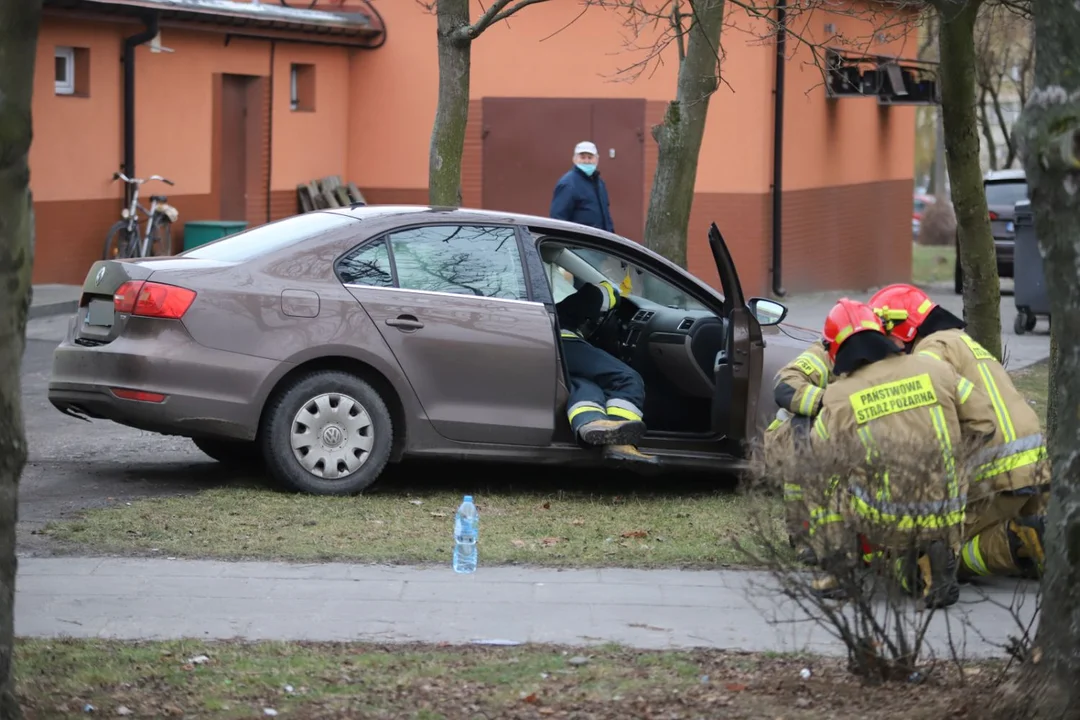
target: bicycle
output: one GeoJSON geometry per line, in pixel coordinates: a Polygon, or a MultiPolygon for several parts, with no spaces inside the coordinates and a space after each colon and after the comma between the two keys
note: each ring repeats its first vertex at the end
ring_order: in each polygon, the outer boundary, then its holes
{"type": "Polygon", "coordinates": [[[120,172],[115,172],[113,178],[132,186],[130,205],[121,211],[122,220],[115,223],[108,232],[104,248],[103,259],[109,260],[171,255],[171,225],[178,217],[178,211],[167,202],[167,195],[152,195],[149,209],[138,203],[140,188],[144,182],[157,180],[173,187],[173,182],[156,174],[145,179],[131,178],[120,172]],[[147,218],[145,235],[140,238],[139,211],[147,218]]]}

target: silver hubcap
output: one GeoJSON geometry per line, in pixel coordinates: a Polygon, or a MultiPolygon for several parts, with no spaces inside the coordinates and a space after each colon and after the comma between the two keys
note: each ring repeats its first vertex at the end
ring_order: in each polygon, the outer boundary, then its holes
{"type": "Polygon", "coordinates": [[[291,434],[292,449],[297,460],[312,474],[320,478],[335,479],[350,475],[361,467],[369,456],[374,440],[374,430],[371,419],[362,405],[352,397],[338,393],[326,393],[313,398],[303,405],[294,417],[291,434]]]}

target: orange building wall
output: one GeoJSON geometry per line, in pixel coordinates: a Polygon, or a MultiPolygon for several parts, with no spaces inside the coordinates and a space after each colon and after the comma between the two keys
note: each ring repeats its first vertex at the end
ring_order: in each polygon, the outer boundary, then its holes
{"type": "MultiPolygon", "coordinates": [[[[389,30],[387,44],[373,52],[279,42],[275,49],[270,174],[270,217],[296,212],[295,184],[335,173],[360,185],[370,202],[425,202],[429,142],[438,82],[434,18],[413,2],[377,2],[389,30]],[[312,114],[288,109],[289,65],[295,61],[316,65],[316,109],[312,114]]],[[[879,109],[874,100],[826,101],[818,69],[807,65],[809,54],[792,39],[787,71],[784,177],[784,284],[791,290],[858,285],[906,278],[910,267],[909,211],[913,170],[914,114],[911,108],[879,109]]],[[[109,179],[122,162],[122,38],[140,29],[133,23],[71,21],[50,15],[42,28],[34,103],[36,136],[30,159],[39,225],[36,282],[80,282],[89,264],[100,255],[105,230],[118,216],[122,187],[109,179]],[[56,97],[52,89],[52,51],[55,44],[90,47],[92,80],[90,98],[56,97]]],[[[463,173],[465,204],[482,203],[483,97],[645,98],[647,126],[659,121],[675,89],[677,62],[672,47],[663,54],[664,63],[632,81],[618,72],[643,58],[626,47],[625,16],[592,8],[579,17],[579,4],[541,3],[486,31],[474,44],[471,101],[463,173]]],[[[717,280],[704,236],[710,222],[717,221],[732,248],[748,292],[765,292],[769,283],[774,49],[763,28],[732,6],[724,33],[723,85],[711,99],[690,225],[688,268],[709,281],[717,280]]],[[[234,37],[226,47],[224,34],[165,27],[161,42],[175,53],[153,53],[145,46],[137,50],[136,172],[164,174],[178,183],[167,191],[185,220],[217,218],[214,130],[216,73],[270,75],[270,42],[234,37]]],[[[820,13],[800,32],[813,33],[830,20],[847,36],[867,35],[857,19],[820,13]]],[[[647,136],[642,191],[647,199],[656,162],[656,143],[647,136]]],[[[903,51],[898,41],[882,45],[883,52],[903,51]]]]}
{"type": "MultiPolygon", "coordinates": [[[[119,218],[124,188],[111,177],[123,164],[122,38],[139,31],[134,23],[75,21],[49,16],[42,25],[35,71],[34,115],[35,133],[30,159],[37,224],[35,282],[81,283],[90,264],[101,256],[106,230],[119,218]],[[57,96],[53,88],[53,56],[56,45],[89,48],[91,75],[89,97],[57,96]]],[[[156,173],[174,181],[175,187],[147,183],[145,193],[165,193],[180,212],[178,227],[174,227],[174,245],[179,248],[185,220],[216,219],[220,214],[214,163],[215,74],[226,73],[268,78],[270,74],[270,41],[233,37],[226,46],[224,34],[164,27],[161,34],[162,45],[175,51],[154,53],[146,46],[136,49],[136,173],[143,177],[156,173]]],[[[278,217],[297,212],[296,185],[321,176],[346,174],[349,127],[349,50],[278,42],[274,54],[274,99],[271,168],[271,215],[278,217]],[[289,107],[289,67],[292,62],[316,64],[316,102],[314,112],[293,112],[289,107]]],[[[264,211],[251,222],[266,221],[264,211]]]]}

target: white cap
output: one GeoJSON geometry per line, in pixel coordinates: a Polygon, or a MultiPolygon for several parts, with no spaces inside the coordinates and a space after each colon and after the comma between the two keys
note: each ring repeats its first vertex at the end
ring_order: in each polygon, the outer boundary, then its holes
{"type": "Polygon", "coordinates": [[[574,154],[576,155],[580,153],[590,153],[594,155],[598,155],[597,147],[593,142],[585,141],[581,141],[575,147],[574,154]]]}

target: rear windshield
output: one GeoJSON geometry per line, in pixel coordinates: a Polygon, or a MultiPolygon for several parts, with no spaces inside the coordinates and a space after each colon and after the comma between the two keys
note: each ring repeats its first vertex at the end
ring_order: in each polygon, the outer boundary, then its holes
{"type": "Polygon", "coordinates": [[[314,213],[298,215],[250,229],[183,252],[181,256],[186,257],[236,263],[248,261],[277,251],[356,221],[348,216],[328,213],[314,213]]]}
{"type": "Polygon", "coordinates": [[[992,206],[1003,205],[1012,206],[1019,202],[1027,199],[1027,184],[1023,181],[1012,181],[1010,182],[992,182],[985,185],[987,204],[992,206]]]}

